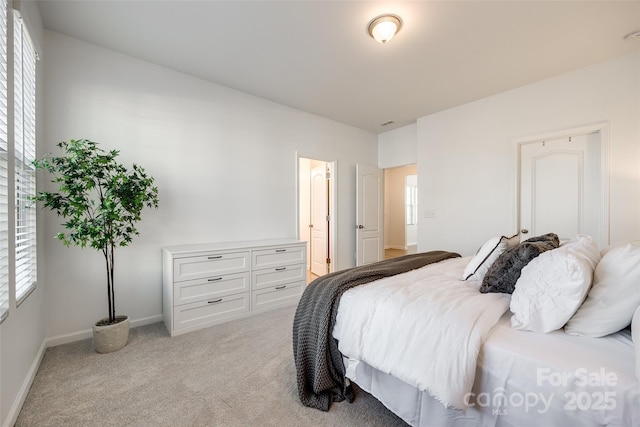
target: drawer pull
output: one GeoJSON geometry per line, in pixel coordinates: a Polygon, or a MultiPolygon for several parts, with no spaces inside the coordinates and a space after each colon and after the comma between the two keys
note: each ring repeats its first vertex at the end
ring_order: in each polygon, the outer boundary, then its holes
{"type": "Polygon", "coordinates": [[[222,258],[222,255],[217,255],[219,256],[209,256],[208,259],[218,259],[222,258]]]}
{"type": "Polygon", "coordinates": [[[222,301],[222,298],[219,298],[219,299],[211,301],[208,301],[208,305],[209,304],[217,303],[222,301]]]}
{"type": "Polygon", "coordinates": [[[286,285],[282,285],[284,286],[275,287],[276,290],[278,290],[286,288],[286,285]]]}
{"type": "Polygon", "coordinates": [[[281,267],[274,269],[277,271],[281,271],[286,270],[286,267],[281,267]]]}
{"type": "Polygon", "coordinates": [[[286,252],[286,249],[276,249],[275,252],[286,252]]]}
{"type": "Polygon", "coordinates": [[[216,278],[211,278],[207,280],[210,282],[222,280],[222,277],[218,277],[216,278]]]}

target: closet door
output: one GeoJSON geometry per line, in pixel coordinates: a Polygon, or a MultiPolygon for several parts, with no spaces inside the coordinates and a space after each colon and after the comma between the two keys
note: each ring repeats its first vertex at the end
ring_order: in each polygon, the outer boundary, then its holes
{"type": "Polygon", "coordinates": [[[574,238],[576,234],[589,234],[602,247],[607,243],[602,228],[606,202],[603,198],[600,137],[600,132],[594,132],[589,134],[522,144],[520,148],[520,216],[521,240],[550,232],[556,233],[564,241],[574,238]]]}

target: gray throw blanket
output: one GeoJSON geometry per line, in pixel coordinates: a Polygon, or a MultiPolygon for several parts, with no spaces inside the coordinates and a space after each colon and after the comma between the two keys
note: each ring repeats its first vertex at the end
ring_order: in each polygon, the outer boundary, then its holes
{"type": "Polygon", "coordinates": [[[433,251],[424,253],[408,255],[336,272],[318,278],[307,286],[298,304],[293,323],[293,349],[297,375],[298,394],[302,403],[306,406],[327,411],[332,401],[341,401],[345,399],[352,403],[354,396],[353,391],[345,376],[345,369],[341,354],[338,349],[338,342],[331,336],[336,319],[340,298],[344,292],[353,287],[419,268],[428,264],[460,256],[459,254],[443,251],[433,251]]]}

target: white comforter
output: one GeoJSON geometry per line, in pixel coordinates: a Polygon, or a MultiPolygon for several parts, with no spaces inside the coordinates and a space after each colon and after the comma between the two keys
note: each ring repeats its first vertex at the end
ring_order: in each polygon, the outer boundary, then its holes
{"type": "Polygon", "coordinates": [[[477,357],[482,344],[492,328],[509,307],[509,297],[502,294],[482,294],[478,292],[479,282],[461,280],[464,268],[470,258],[455,258],[351,289],[342,296],[333,335],[339,342],[339,348],[342,354],[350,358],[360,360],[413,386],[430,393],[444,405],[464,409],[466,405],[465,395],[470,392],[474,381],[477,357]]]}

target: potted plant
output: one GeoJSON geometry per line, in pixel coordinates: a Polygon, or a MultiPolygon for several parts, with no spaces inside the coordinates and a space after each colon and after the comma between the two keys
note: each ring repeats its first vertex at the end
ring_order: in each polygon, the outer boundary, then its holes
{"type": "Polygon", "coordinates": [[[102,252],[106,263],[108,304],[108,317],[100,320],[93,327],[95,348],[100,354],[119,350],[127,344],[129,330],[129,316],[115,316],[114,253],[116,247],[127,246],[138,233],[135,225],[141,218],[143,207],[158,207],[158,191],[153,178],[147,175],[143,168],[134,164],[131,171],[116,161],[119,150],[103,151],[96,142],[85,139],[62,142],[57,145],[67,154],[60,157],[47,156],[41,160],[34,160],[36,169],[44,169],[53,175],[52,182],[58,186],[57,191],[39,191],[33,199],[44,203],[43,207],[48,208],[66,220],[62,225],[67,231],[55,235],[66,246],[73,244],[83,248],[88,246],[102,252]]]}

